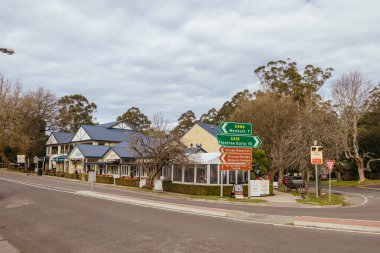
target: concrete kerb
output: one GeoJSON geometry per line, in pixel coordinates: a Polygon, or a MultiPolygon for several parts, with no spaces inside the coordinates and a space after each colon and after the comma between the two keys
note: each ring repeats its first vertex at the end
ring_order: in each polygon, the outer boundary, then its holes
{"type": "Polygon", "coordinates": [[[337,230],[359,232],[376,233],[380,234],[380,221],[360,220],[341,219],[329,218],[312,217],[304,216],[294,218],[293,225],[298,227],[302,227],[319,228],[337,230]]]}
{"type": "Polygon", "coordinates": [[[148,200],[144,200],[133,198],[95,192],[85,191],[79,191],[75,194],[80,195],[124,203],[170,211],[194,214],[199,215],[230,219],[242,221],[247,221],[262,224],[277,225],[290,226],[294,225],[294,227],[336,230],[353,232],[380,233],[380,221],[369,221],[327,218],[315,217],[299,216],[301,217],[293,216],[271,215],[267,214],[251,213],[240,211],[194,206],[179,204],[148,200]]]}
{"type": "MultiPolygon", "coordinates": [[[[221,199],[219,200],[201,199],[188,197],[181,194],[168,192],[164,192],[144,191],[139,188],[124,186],[110,184],[96,183],[95,181],[94,186],[98,187],[107,188],[112,188],[124,191],[132,191],[139,194],[144,195],[151,195],[158,196],[162,198],[173,199],[181,199],[190,201],[211,203],[232,205],[245,206],[264,206],[283,207],[306,208],[339,208],[343,207],[339,205],[329,206],[323,206],[304,204],[299,203],[295,200],[298,198],[290,194],[277,191],[277,195],[274,196],[262,197],[259,198],[268,201],[266,202],[257,203],[247,202],[229,201],[221,199]]],[[[88,184],[88,182],[75,179],[71,179],[67,178],[44,175],[42,177],[51,179],[56,180],[63,180],[72,182],[84,185],[88,184]]],[[[38,176],[32,173],[29,173],[29,175],[38,176]]],[[[353,208],[359,205],[354,205],[353,208]]],[[[7,172],[13,172],[12,170],[7,172]]],[[[18,171],[13,173],[19,173],[18,171]]]]}
{"type": "Polygon", "coordinates": [[[4,238],[0,235],[0,253],[17,253],[19,252],[17,248],[16,248],[4,238]]]}

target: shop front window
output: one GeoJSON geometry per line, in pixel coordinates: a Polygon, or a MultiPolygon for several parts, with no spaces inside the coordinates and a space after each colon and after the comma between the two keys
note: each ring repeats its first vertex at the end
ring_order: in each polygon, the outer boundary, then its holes
{"type": "Polygon", "coordinates": [[[236,175],[234,170],[230,171],[229,172],[229,184],[236,184],[236,175]]]}
{"type": "Polygon", "coordinates": [[[216,164],[211,164],[210,167],[210,184],[217,184],[218,182],[218,165],[216,164]]]}
{"type": "Polygon", "coordinates": [[[167,165],[163,167],[163,171],[162,176],[163,174],[164,179],[170,179],[171,177],[171,166],[167,165]]]}
{"type": "Polygon", "coordinates": [[[185,169],[185,182],[192,182],[193,184],[194,180],[194,166],[192,165],[188,166],[185,169]]]}
{"type": "Polygon", "coordinates": [[[174,165],[173,176],[173,181],[180,181],[181,183],[182,179],[182,167],[179,165],[174,165]]]}
{"type": "Polygon", "coordinates": [[[196,175],[197,179],[196,177],[196,183],[207,183],[207,165],[201,164],[203,165],[198,165],[196,166],[197,171],[196,175]]]}

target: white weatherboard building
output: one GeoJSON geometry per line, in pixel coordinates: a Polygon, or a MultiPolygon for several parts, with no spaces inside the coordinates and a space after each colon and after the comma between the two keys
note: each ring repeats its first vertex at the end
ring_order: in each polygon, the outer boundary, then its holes
{"type": "MultiPolygon", "coordinates": [[[[48,168],[47,169],[59,172],[78,173],[85,173],[89,170],[95,170],[97,175],[117,175],[123,177],[146,177],[149,173],[141,169],[136,162],[134,151],[130,147],[129,140],[134,137],[143,135],[140,132],[134,131],[128,123],[121,121],[117,121],[99,125],[82,125],[76,133],[70,133],[56,132],[51,134],[46,144],[46,156],[48,168]]],[[[189,184],[220,184],[223,177],[223,184],[246,183],[248,176],[248,171],[228,171],[220,173],[219,166],[220,162],[219,159],[220,153],[208,153],[201,147],[190,147],[186,150],[194,164],[185,167],[174,164],[164,167],[162,171],[162,176],[174,182],[189,184]]]]}

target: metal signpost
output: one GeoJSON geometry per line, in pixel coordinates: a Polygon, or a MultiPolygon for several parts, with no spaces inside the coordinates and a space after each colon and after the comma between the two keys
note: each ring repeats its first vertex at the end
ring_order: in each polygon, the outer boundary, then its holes
{"type": "Polygon", "coordinates": [[[251,135],[252,133],[252,124],[246,123],[228,122],[222,122],[222,123],[220,126],[220,130],[225,134],[232,134],[247,135],[251,135]]]}
{"type": "MultiPolygon", "coordinates": [[[[222,163],[220,166],[221,197],[223,197],[223,189],[224,171],[237,170],[248,170],[248,182],[250,182],[250,173],[252,166],[252,148],[258,148],[262,144],[261,139],[257,136],[252,136],[252,124],[247,123],[231,122],[222,122],[219,128],[223,134],[218,134],[217,137],[218,144],[222,146],[220,149],[221,153],[220,160],[222,163]]],[[[248,197],[250,197],[250,189],[248,189],[248,197]]],[[[250,184],[248,184],[248,188],[250,188],[250,184]]]]}
{"type": "Polygon", "coordinates": [[[223,153],[220,157],[221,162],[226,163],[252,163],[252,154],[239,154],[227,153],[223,153]]]}
{"type": "Polygon", "coordinates": [[[218,144],[225,147],[242,147],[257,148],[262,144],[261,139],[257,136],[252,136],[236,135],[232,135],[218,134],[217,137],[218,144]]]}
{"type": "Polygon", "coordinates": [[[93,182],[97,181],[96,180],[96,171],[89,171],[88,174],[88,182],[90,182],[90,188],[92,192],[93,190],[93,182]]]}
{"type": "Polygon", "coordinates": [[[329,205],[331,201],[331,175],[335,161],[333,160],[326,160],[326,162],[325,163],[328,168],[329,172],[329,205]]]}
{"type": "Polygon", "coordinates": [[[315,171],[316,189],[316,195],[317,199],[319,197],[318,188],[318,164],[323,164],[323,155],[322,150],[324,149],[320,146],[317,146],[317,141],[314,141],[314,146],[311,146],[310,153],[311,151],[311,164],[315,165],[315,171]]]}

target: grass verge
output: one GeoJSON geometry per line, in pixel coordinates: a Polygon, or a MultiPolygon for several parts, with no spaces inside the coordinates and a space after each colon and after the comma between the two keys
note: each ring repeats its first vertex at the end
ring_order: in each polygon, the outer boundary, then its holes
{"type": "MultiPolygon", "coordinates": [[[[306,204],[323,206],[330,205],[336,205],[347,206],[348,204],[343,195],[335,193],[331,194],[331,201],[329,204],[329,197],[327,193],[325,193],[323,194],[318,198],[317,199],[315,194],[308,194],[306,198],[304,199],[297,199],[298,204],[299,203],[306,204]]],[[[301,196],[301,194],[293,193],[293,195],[297,196],[301,196]]]]}
{"type": "MultiPolygon", "coordinates": [[[[331,185],[334,186],[354,186],[352,187],[363,186],[380,185],[380,180],[368,180],[368,179],[363,182],[359,184],[358,181],[331,181],[331,185]]],[[[328,181],[322,181],[321,184],[323,185],[327,185],[329,184],[328,181]]]]}

